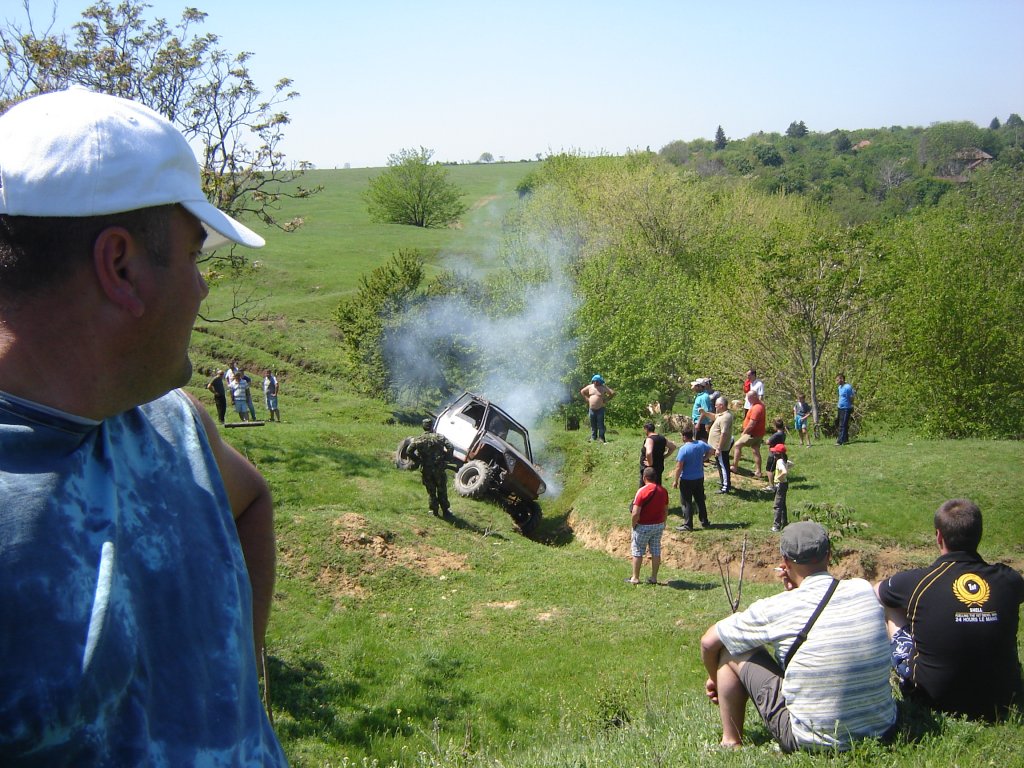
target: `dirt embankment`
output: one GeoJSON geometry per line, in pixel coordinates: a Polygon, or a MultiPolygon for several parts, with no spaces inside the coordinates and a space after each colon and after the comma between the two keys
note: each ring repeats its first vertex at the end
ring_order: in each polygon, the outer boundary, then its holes
{"type": "MultiPolygon", "coordinates": [[[[367,594],[360,577],[391,567],[400,566],[435,576],[452,571],[468,570],[469,566],[466,557],[433,546],[421,540],[404,545],[397,542],[395,536],[390,531],[373,531],[365,517],[354,513],[344,513],[334,521],[330,541],[333,548],[366,554],[357,572],[352,572],[336,564],[323,564],[316,566],[310,563],[308,556],[297,557],[293,551],[283,550],[279,558],[284,565],[302,573],[335,599],[347,597],[365,598],[367,594]]],[[[429,533],[422,528],[413,532],[422,539],[429,533]]]]}
{"type": "MultiPolygon", "coordinates": [[[[736,577],[738,573],[743,547],[743,533],[698,530],[688,533],[673,531],[670,524],[662,541],[662,564],[676,569],[720,575],[719,562],[736,577]]],[[[928,563],[935,556],[934,552],[894,548],[866,550],[845,549],[840,546],[830,572],[841,578],[859,577],[874,581],[894,572],[928,563]]],[[[625,559],[630,557],[630,531],[626,527],[603,531],[591,522],[571,512],[566,522],[573,537],[583,545],[625,559]]],[[[772,569],[780,563],[777,534],[758,537],[747,533],[744,578],[754,581],[775,581],[779,577],[772,569]]]]}

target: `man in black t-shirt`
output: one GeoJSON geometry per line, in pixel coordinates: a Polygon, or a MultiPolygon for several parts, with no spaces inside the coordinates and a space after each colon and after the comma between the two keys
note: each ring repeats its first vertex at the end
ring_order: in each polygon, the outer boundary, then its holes
{"type": "Polygon", "coordinates": [[[655,424],[649,421],[644,424],[645,440],[641,448],[639,472],[640,478],[639,488],[643,487],[645,483],[643,474],[645,468],[650,467],[654,468],[656,475],[655,482],[661,486],[664,471],[665,455],[676,448],[675,444],[656,432],[655,424]]]}
{"type": "Polygon", "coordinates": [[[1021,669],[1016,646],[1020,607],[1024,599],[1024,577],[1006,565],[986,563],[977,552],[982,533],[982,518],[978,506],[965,498],[946,501],[935,513],[936,542],[942,555],[928,567],[901,572],[875,585],[879,600],[886,608],[887,623],[893,642],[893,659],[905,697],[947,713],[989,720],[1004,718],[1012,705],[1024,706],[1021,669]]]}

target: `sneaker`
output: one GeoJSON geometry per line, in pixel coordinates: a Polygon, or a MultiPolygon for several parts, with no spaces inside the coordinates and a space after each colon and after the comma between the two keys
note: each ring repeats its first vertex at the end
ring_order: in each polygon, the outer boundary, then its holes
{"type": "Polygon", "coordinates": [[[781,531],[780,527],[776,525],[771,526],[771,531],[777,533],[781,531]]]}
{"type": "Polygon", "coordinates": [[[701,524],[702,528],[706,529],[710,529],[713,525],[708,521],[702,521],[701,524]]]}
{"type": "Polygon", "coordinates": [[[772,493],[776,492],[776,486],[772,485],[769,485],[765,487],[765,491],[772,493]]]}
{"type": "Polygon", "coordinates": [[[688,532],[692,532],[693,529],[692,526],[687,525],[683,524],[685,525],[680,525],[675,527],[675,531],[688,532]]]}
{"type": "Polygon", "coordinates": [[[719,494],[725,494],[729,492],[729,489],[723,488],[718,490],[714,493],[719,494]]]}

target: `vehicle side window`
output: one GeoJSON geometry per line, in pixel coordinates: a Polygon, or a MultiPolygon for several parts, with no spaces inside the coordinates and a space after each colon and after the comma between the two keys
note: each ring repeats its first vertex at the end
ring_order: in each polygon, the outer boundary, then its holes
{"type": "Polygon", "coordinates": [[[473,403],[459,413],[460,417],[472,423],[474,427],[479,427],[481,421],[484,413],[484,409],[482,405],[478,403],[473,403]]]}
{"type": "Polygon", "coordinates": [[[518,451],[525,456],[530,457],[526,437],[523,433],[513,427],[508,432],[504,439],[518,451]]]}

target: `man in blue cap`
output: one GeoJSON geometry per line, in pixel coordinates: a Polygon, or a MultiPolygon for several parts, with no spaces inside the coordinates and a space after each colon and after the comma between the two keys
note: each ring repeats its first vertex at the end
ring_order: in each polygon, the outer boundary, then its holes
{"type": "Polygon", "coordinates": [[[607,387],[601,374],[595,374],[592,378],[591,383],[580,390],[580,394],[588,401],[591,434],[590,441],[600,440],[602,444],[606,442],[605,435],[605,410],[607,402],[615,395],[615,391],[607,387]]]}

